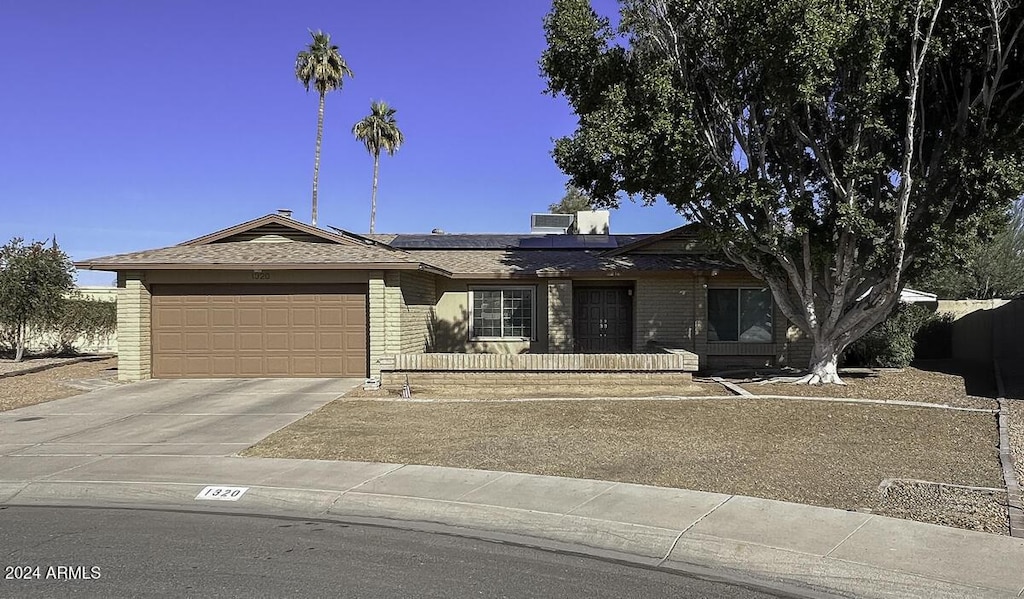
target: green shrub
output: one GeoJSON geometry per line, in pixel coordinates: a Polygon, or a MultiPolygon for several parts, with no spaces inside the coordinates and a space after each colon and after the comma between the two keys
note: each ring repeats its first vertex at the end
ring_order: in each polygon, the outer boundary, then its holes
{"type": "Polygon", "coordinates": [[[922,306],[914,304],[899,304],[887,319],[873,328],[863,337],[851,345],[844,354],[844,364],[851,366],[894,368],[902,368],[908,366],[914,357],[915,347],[915,338],[920,330],[929,323],[938,319],[932,311],[922,306]]]}
{"type": "Polygon", "coordinates": [[[85,299],[69,299],[64,302],[61,310],[45,327],[56,336],[50,351],[63,354],[75,353],[74,343],[80,339],[88,343],[93,343],[116,332],[117,323],[116,302],[85,299]]]}

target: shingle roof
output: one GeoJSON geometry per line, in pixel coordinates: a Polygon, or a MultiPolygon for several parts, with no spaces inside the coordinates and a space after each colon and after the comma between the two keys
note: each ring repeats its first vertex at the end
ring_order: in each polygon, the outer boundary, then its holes
{"type": "Polygon", "coordinates": [[[280,267],[290,265],[308,265],[335,266],[339,268],[364,267],[380,264],[418,266],[421,261],[405,252],[369,245],[319,243],[294,241],[279,243],[237,242],[224,242],[201,245],[182,245],[102,257],[89,260],[76,264],[81,268],[97,268],[168,267],[172,265],[191,266],[245,266],[280,267]]]}

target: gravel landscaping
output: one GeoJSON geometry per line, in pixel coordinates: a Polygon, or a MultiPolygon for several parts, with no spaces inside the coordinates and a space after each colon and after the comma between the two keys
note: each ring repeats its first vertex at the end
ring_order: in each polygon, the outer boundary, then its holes
{"type": "MultiPolygon", "coordinates": [[[[910,496],[883,505],[879,485],[885,479],[904,478],[980,487],[1002,487],[994,414],[881,405],[765,399],[476,402],[386,402],[349,399],[336,401],[273,435],[243,453],[252,456],[426,464],[609,480],[746,495],[852,510],[914,511],[935,522],[924,508],[910,509],[910,496]]],[[[966,516],[947,515],[942,507],[941,523],[974,527],[966,516]]],[[[993,526],[987,498],[975,508],[977,520],[993,526]]]]}
{"type": "Polygon", "coordinates": [[[35,357],[27,356],[20,362],[16,362],[12,359],[0,359],[0,375],[4,375],[51,365],[72,362],[79,359],[79,357],[35,357]]]}
{"type": "Polygon", "coordinates": [[[782,395],[808,397],[838,397],[926,402],[973,408],[997,409],[996,393],[990,365],[971,367],[957,366],[945,361],[938,361],[904,369],[863,371],[859,370],[854,373],[840,373],[846,385],[798,385],[787,383],[776,383],[764,384],[753,382],[736,381],[745,389],[756,395],[782,395]]]}
{"type": "Polygon", "coordinates": [[[1015,470],[1018,481],[1024,486],[1024,400],[1011,400],[1009,408],[1010,414],[1008,430],[1012,457],[1013,455],[1015,470]]]}
{"type": "Polygon", "coordinates": [[[881,498],[873,512],[881,515],[1004,535],[1009,535],[1007,500],[1006,491],[939,485],[924,481],[891,480],[880,490],[881,498]]]}
{"type": "Polygon", "coordinates": [[[78,379],[101,378],[110,378],[116,376],[117,357],[109,357],[63,365],[42,371],[0,378],[0,411],[4,411],[80,394],[83,390],[72,388],[64,383],[78,379]]]}

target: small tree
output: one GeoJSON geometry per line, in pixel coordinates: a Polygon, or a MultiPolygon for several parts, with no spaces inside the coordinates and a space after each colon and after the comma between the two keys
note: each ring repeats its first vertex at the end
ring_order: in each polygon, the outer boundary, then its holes
{"type": "Polygon", "coordinates": [[[592,199],[584,192],[579,188],[567,182],[566,187],[566,192],[560,201],[549,205],[549,211],[556,214],[574,214],[581,211],[587,211],[592,209],[592,199]]]}
{"type": "Polygon", "coordinates": [[[23,238],[14,238],[0,249],[0,324],[13,334],[15,361],[21,361],[24,355],[27,333],[29,325],[51,322],[63,311],[66,296],[74,289],[74,268],[69,256],[59,249],[55,237],[48,248],[44,242],[35,241],[25,246],[23,238]]]}

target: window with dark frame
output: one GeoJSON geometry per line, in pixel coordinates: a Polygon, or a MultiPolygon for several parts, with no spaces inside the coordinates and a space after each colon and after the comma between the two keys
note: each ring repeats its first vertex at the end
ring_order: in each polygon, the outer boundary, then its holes
{"type": "Polygon", "coordinates": [[[708,341],[764,342],[772,342],[773,338],[772,297],[769,289],[764,288],[733,288],[729,289],[708,289],[708,341]]]}
{"type": "Polygon", "coordinates": [[[533,316],[534,310],[533,289],[528,287],[504,287],[502,288],[479,288],[471,289],[472,317],[470,339],[491,338],[533,339],[533,316]]]}

